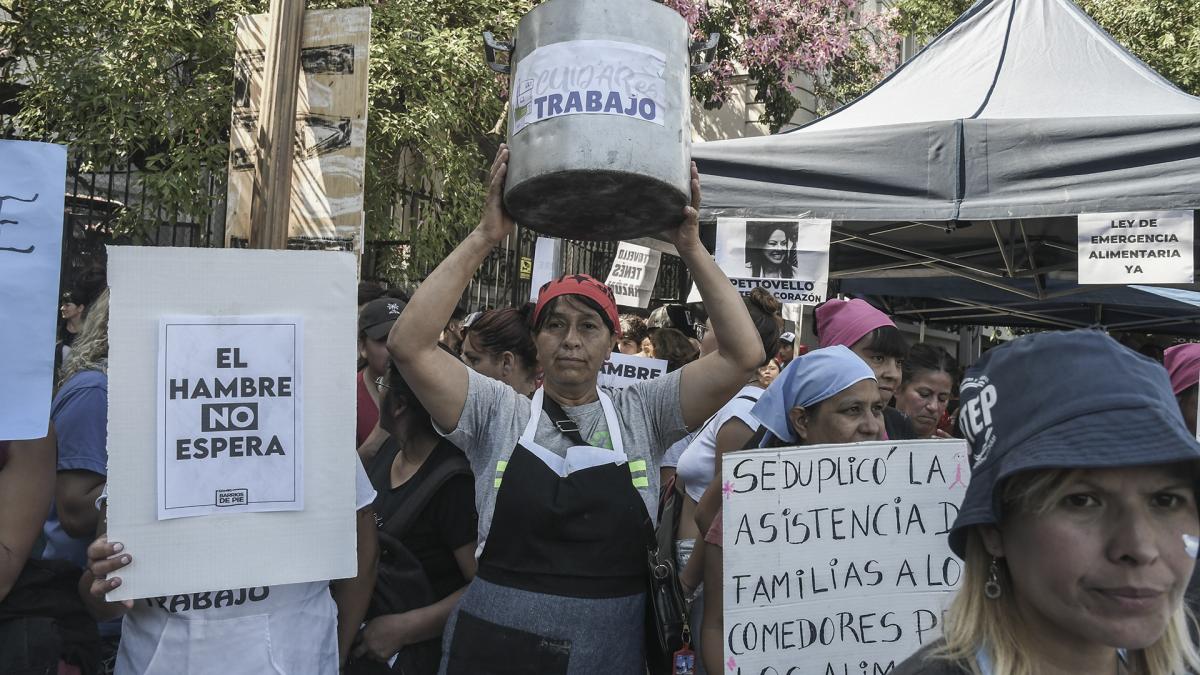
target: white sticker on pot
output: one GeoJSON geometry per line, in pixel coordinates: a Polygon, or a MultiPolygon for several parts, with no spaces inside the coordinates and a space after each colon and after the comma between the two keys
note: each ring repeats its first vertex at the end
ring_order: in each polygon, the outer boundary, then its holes
{"type": "Polygon", "coordinates": [[[578,114],[597,114],[622,116],[665,126],[665,78],[666,57],[664,53],[638,44],[604,40],[576,40],[550,44],[538,48],[518,61],[512,81],[511,132],[514,136],[531,124],[562,116],[578,114]]]}

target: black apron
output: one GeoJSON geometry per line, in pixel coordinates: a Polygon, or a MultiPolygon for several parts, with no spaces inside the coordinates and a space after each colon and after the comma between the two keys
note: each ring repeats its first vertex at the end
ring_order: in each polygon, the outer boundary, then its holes
{"type": "MultiPolygon", "coordinates": [[[[616,413],[606,393],[599,392],[614,450],[576,444],[562,458],[534,441],[544,402],[544,392],[539,389],[532,399],[530,422],[498,479],[499,486],[491,526],[479,562],[477,576],[489,583],[530,592],[576,598],[619,598],[646,592],[646,569],[644,529],[647,512],[623,448],[616,413]]],[[[524,631],[474,617],[463,607],[457,615],[447,675],[530,673],[553,675],[567,672],[571,655],[571,641],[524,631]]],[[[563,432],[578,443],[583,443],[576,430],[563,432]]],[[[638,475],[644,474],[644,463],[639,463],[638,475]]]]}

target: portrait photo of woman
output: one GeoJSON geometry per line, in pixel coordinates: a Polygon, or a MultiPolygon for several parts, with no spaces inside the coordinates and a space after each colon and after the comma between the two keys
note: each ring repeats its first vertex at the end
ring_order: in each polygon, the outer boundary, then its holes
{"type": "Polygon", "coordinates": [[[798,234],[798,223],[793,221],[761,221],[747,220],[746,225],[745,264],[751,278],[794,278],[797,262],[796,245],[798,234]]]}

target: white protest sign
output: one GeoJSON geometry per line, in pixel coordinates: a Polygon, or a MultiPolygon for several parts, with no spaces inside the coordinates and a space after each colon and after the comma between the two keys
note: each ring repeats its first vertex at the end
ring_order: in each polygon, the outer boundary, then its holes
{"type": "Polygon", "coordinates": [[[661,261],[661,252],[650,248],[621,241],[605,283],[612,290],[617,304],[647,308],[656,281],[661,261]]]}
{"type": "Polygon", "coordinates": [[[354,372],[356,329],[357,264],[352,252],[136,247],[109,247],[110,287],[108,533],[132,554],[133,563],[122,571],[122,585],[107,595],[110,601],[346,578],[357,574],[356,550],[354,404],[346,374],[354,372]],[[182,325],[178,336],[168,331],[167,348],[196,351],[179,357],[167,353],[167,372],[177,379],[189,377],[187,401],[178,400],[180,432],[200,431],[186,443],[183,475],[217,483],[201,505],[212,504],[218,497],[214,490],[247,488],[247,503],[260,497],[240,473],[256,462],[280,459],[260,442],[260,457],[243,438],[236,457],[234,438],[240,438],[252,419],[241,404],[258,403],[257,429],[278,434],[288,465],[295,459],[294,474],[304,510],[257,513],[233,506],[213,509],[214,514],[159,520],[158,458],[163,447],[176,459],[181,445],[162,436],[156,411],[163,382],[159,369],[160,323],[164,317],[226,317],[228,331],[207,330],[204,323],[182,325]],[[280,328],[260,331],[234,317],[267,317],[267,325],[295,324],[295,343],[280,328]],[[291,415],[292,404],[296,411],[294,448],[278,415],[291,415]],[[199,405],[237,403],[206,417],[199,405]],[[194,377],[204,377],[213,399],[204,398],[194,377]],[[240,373],[235,386],[221,373],[227,373],[240,373]],[[205,432],[202,424],[229,430],[205,432]],[[215,437],[227,439],[220,454],[215,437]],[[265,401],[268,385],[277,400],[265,401]],[[286,454],[303,447],[303,458],[286,454]]]}
{"type": "Polygon", "coordinates": [[[612,389],[620,390],[638,382],[655,379],[667,373],[668,362],[664,360],[644,357],[613,352],[602,366],[598,378],[598,385],[612,389]]]}
{"type": "Polygon", "coordinates": [[[0,384],[0,440],[22,440],[46,436],[52,399],[61,251],[63,236],[64,194],[66,176],[66,147],[47,143],[0,140],[0,317],[0,321],[10,329],[0,331],[0,384]]]}
{"type": "Polygon", "coordinates": [[[1148,211],[1144,212],[1085,214],[1078,215],[1078,283],[1083,284],[1189,284],[1194,282],[1193,211],[1148,211]]]}
{"type": "Polygon", "coordinates": [[[561,249],[561,240],[556,238],[538,237],[535,244],[535,252],[531,277],[530,302],[536,303],[541,287],[559,276],[558,272],[561,249]]]}
{"type": "Polygon", "coordinates": [[[828,285],[831,221],[823,219],[762,219],[717,218],[715,259],[722,270],[742,295],[748,295],[756,287],[764,288],[783,303],[815,305],[825,301],[828,285]]]}
{"type": "Polygon", "coordinates": [[[665,108],[665,78],[666,54],[638,44],[606,40],[571,40],[540,46],[517,62],[512,80],[513,98],[510,128],[514,136],[531,124],[558,117],[576,114],[598,114],[623,116],[663,126],[669,113],[665,108]]]}
{"type": "Polygon", "coordinates": [[[946,535],[955,518],[969,479],[966,442],[960,440],[865,443],[747,451],[727,454],[723,462],[723,587],[726,672],[735,675],[771,673],[881,675],[941,634],[942,613],[961,581],[964,566],[950,551],[946,535]]]}
{"type": "Polygon", "coordinates": [[[162,443],[158,453],[158,519],[206,515],[222,512],[238,513],[303,510],[304,506],[302,415],[303,318],[298,316],[177,316],[160,318],[158,361],[158,424],[162,443]]]}

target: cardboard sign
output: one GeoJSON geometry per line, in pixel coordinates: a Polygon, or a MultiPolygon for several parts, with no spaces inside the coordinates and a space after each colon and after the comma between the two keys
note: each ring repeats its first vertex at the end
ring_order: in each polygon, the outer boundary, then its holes
{"type": "Polygon", "coordinates": [[[161,442],[158,453],[158,519],[208,515],[220,512],[240,513],[302,510],[304,506],[302,415],[303,320],[300,316],[166,317],[160,319],[158,361],[158,420],[161,442]]]}
{"type": "Polygon", "coordinates": [[[661,252],[645,247],[620,241],[612,266],[605,282],[613,292],[617,304],[647,308],[656,282],[661,260],[661,252]]]}
{"type": "Polygon", "coordinates": [[[580,114],[616,115],[664,126],[668,112],[665,108],[665,78],[666,54],[638,44],[606,40],[571,40],[538,47],[518,62],[513,77],[513,102],[510,123],[511,134],[518,134],[531,124],[567,115],[580,114]]]}
{"type": "Polygon", "coordinates": [[[665,374],[667,370],[668,363],[664,360],[614,352],[602,366],[598,378],[598,385],[616,390],[620,390],[638,382],[655,379],[665,374]]]}
{"type": "Polygon", "coordinates": [[[66,172],[66,147],[47,143],[0,140],[0,323],[9,328],[0,332],[0,384],[0,440],[22,440],[46,436],[52,398],[63,221],[66,172]]]}
{"type": "Polygon", "coordinates": [[[1175,284],[1191,284],[1194,280],[1194,261],[1193,236],[1194,216],[1192,211],[1150,211],[1129,213],[1079,214],[1078,219],[1078,283],[1083,284],[1175,284]]]}
{"type": "Polygon", "coordinates": [[[717,263],[742,295],[746,296],[756,287],[764,288],[782,302],[815,305],[825,301],[828,285],[831,221],[822,219],[756,219],[718,218],[715,253],[717,263]]]}
{"type": "MultiPolygon", "coordinates": [[[[122,571],[123,585],[107,595],[111,601],[344,578],[356,575],[355,461],[353,380],[356,333],[357,269],[353,252],[109,247],[110,290],[108,532],[132,554],[133,563],[122,571]],[[202,517],[159,519],[158,459],[163,446],[178,454],[179,442],[162,438],[157,411],[161,387],[171,379],[190,378],[188,400],[176,399],[178,419],[172,427],[189,436],[185,472],[215,484],[211,490],[247,488],[246,502],[260,497],[240,473],[256,462],[281,459],[260,443],[258,456],[244,439],[235,457],[233,438],[251,436],[249,425],[278,436],[288,464],[299,447],[303,453],[295,467],[303,510],[258,513],[231,505],[215,508],[202,517]],[[185,357],[165,354],[167,381],[159,374],[160,324],[169,317],[227,317],[231,325],[221,332],[202,324],[184,324],[177,335],[168,331],[166,347],[196,350],[185,357]],[[295,324],[295,343],[286,335],[292,328],[257,331],[234,317],[269,317],[269,325],[295,324]],[[295,447],[290,447],[283,417],[296,405],[295,447]],[[198,376],[218,399],[197,396],[198,376]],[[235,404],[227,409],[203,411],[204,404],[235,404]],[[200,457],[200,438],[208,439],[208,456],[200,457]],[[215,454],[217,436],[228,440],[223,451],[215,454]],[[256,419],[244,405],[258,402],[256,419]],[[236,385],[223,373],[240,373],[236,385]],[[255,381],[241,381],[242,371],[255,381]]],[[[220,497],[214,492],[196,505],[212,506],[220,497]]],[[[226,500],[241,499],[232,491],[226,500]]]]}
{"type": "Polygon", "coordinates": [[[726,672],[732,675],[779,673],[881,675],[941,634],[942,612],[962,580],[963,564],[948,548],[947,533],[955,518],[969,479],[966,443],[957,440],[878,442],[728,453],[723,462],[723,586],[726,672]]]}
{"type": "Polygon", "coordinates": [[[530,298],[530,302],[536,303],[541,287],[559,276],[559,268],[561,256],[561,240],[556,238],[538,237],[535,244],[535,253],[532,272],[530,298]]]}
{"type": "MultiPolygon", "coordinates": [[[[366,149],[368,61],[371,11],[367,6],[350,8],[306,11],[301,39],[301,65],[298,88],[289,236],[354,241],[354,251],[362,247],[364,216],[363,203],[366,149]]],[[[249,238],[254,165],[257,149],[255,135],[263,94],[266,44],[269,25],[267,13],[239,17],[236,32],[234,99],[230,137],[226,242],[249,238]]]]}

